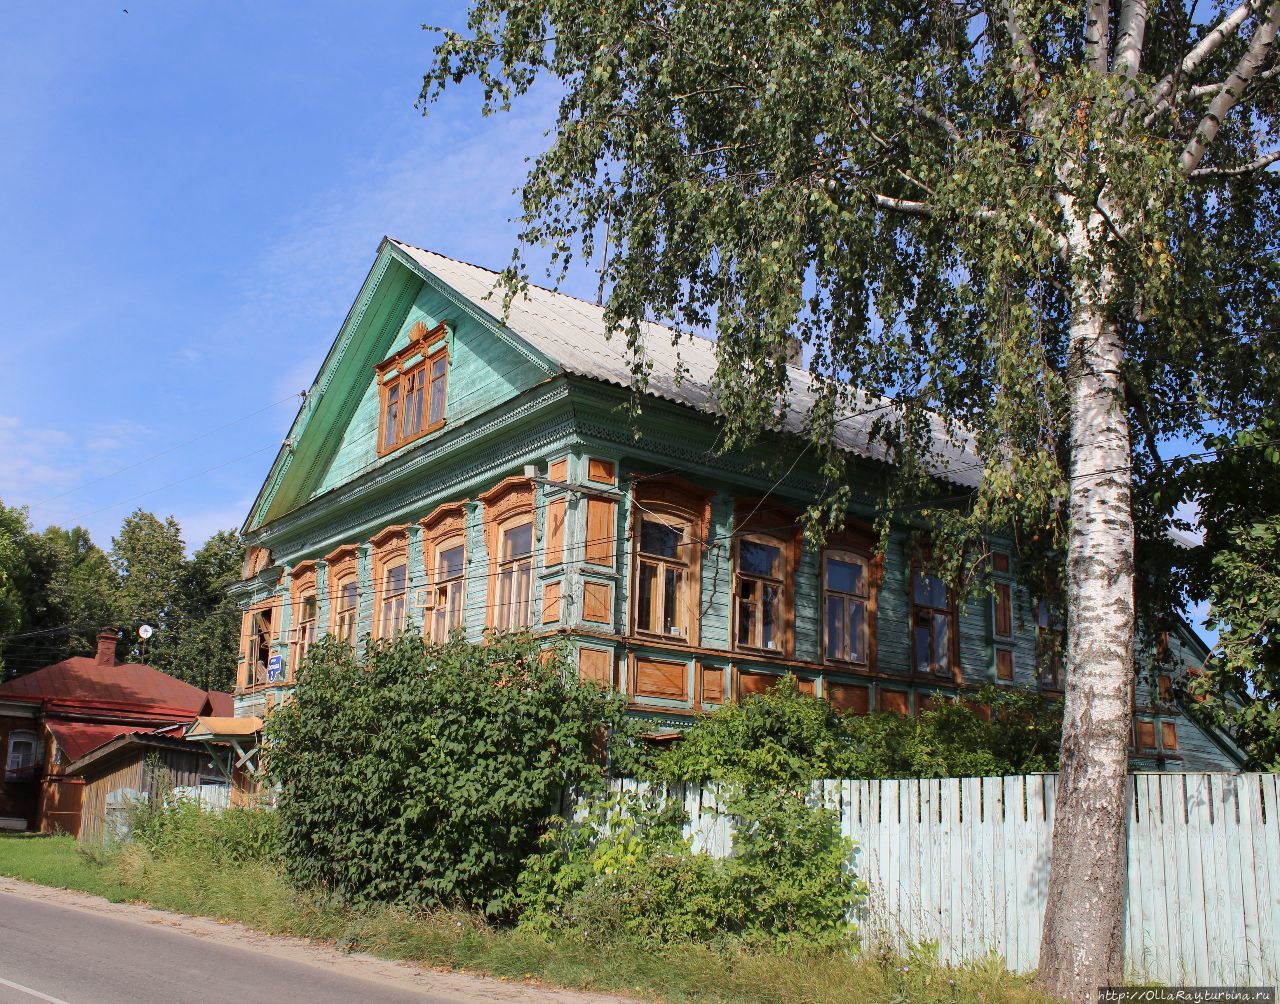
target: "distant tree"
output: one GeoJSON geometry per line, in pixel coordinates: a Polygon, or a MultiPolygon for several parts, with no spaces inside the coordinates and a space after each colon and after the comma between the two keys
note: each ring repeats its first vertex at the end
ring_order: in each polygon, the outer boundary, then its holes
{"type": "MultiPolygon", "coordinates": [[[[1164,530],[1135,520],[1134,498],[1170,440],[1250,427],[1274,405],[1280,380],[1280,186],[1280,66],[1275,59],[1280,0],[1231,0],[1206,8],[1185,0],[1111,0],[899,3],[870,0],[641,2],[471,0],[466,30],[445,32],[425,77],[423,100],[471,77],[481,83],[485,113],[504,109],[546,77],[562,90],[556,126],[523,185],[522,245],[551,249],[553,271],[608,244],[601,268],[607,318],[630,341],[638,374],[646,370],[647,320],[716,331],[718,404],[730,448],[774,427],[798,403],[786,363],[796,337],[808,345],[815,400],[803,427],[831,485],[829,513],[842,514],[855,489],[838,446],[847,407],[888,395],[868,433],[896,463],[896,500],[930,512],[952,578],[982,530],[1058,536],[1066,554],[1067,672],[1062,752],[1039,980],[1054,995],[1084,1002],[1121,977],[1126,778],[1135,631],[1135,533],[1164,530]],[[934,444],[943,431],[978,454],[976,491],[945,483],[934,444]]],[[[526,272],[519,259],[508,275],[514,293],[526,272]]]]}
{"type": "Polygon", "coordinates": [[[1210,443],[1218,452],[1212,462],[1177,472],[1183,479],[1184,497],[1195,504],[1196,521],[1205,538],[1200,546],[1183,550],[1187,593],[1193,601],[1209,601],[1209,620],[1219,631],[1218,643],[1204,675],[1189,686],[1197,702],[1191,707],[1222,725],[1261,768],[1280,771],[1280,427],[1280,420],[1268,417],[1256,427],[1231,436],[1216,436],[1210,443]]]}
{"type": "MultiPolygon", "coordinates": [[[[8,507],[0,500],[0,637],[18,633],[26,621],[31,570],[28,540],[30,530],[27,509],[8,507]]],[[[12,642],[0,641],[0,678],[13,674],[12,642]]]]}
{"type": "Polygon", "coordinates": [[[115,575],[107,556],[92,540],[88,531],[81,527],[66,529],[51,525],[41,533],[28,535],[28,546],[33,573],[31,594],[28,598],[27,630],[47,632],[30,638],[24,650],[25,661],[31,669],[95,650],[97,630],[114,624],[115,575]]]}
{"type": "Polygon", "coordinates": [[[144,623],[152,626],[155,632],[145,645],[147,662],[162,670],[171,665],[183,612],[183,587],[186,580],[187,562],[181,528],[172,515],[163,521],[153,514],[140,509],[125,518],[118,536],[113,538],[110,559],[118,580],[114,603],[115,618],[126,631],[120,654],[121,660],[139,660],[142,656],[142,644],[135,629],[144,623]]]}
{"type": "Polygon", "coordinates": [[[180,619],[177,625],[177,640],[166,671],[179,678],[207,690],[230,690],[234,685],[241,616],[238,605],[227,592],[229,585],[239,579],[245,551],[243,542],[235,530],[215,532],[187,563],[181,583],[180,619]]]}

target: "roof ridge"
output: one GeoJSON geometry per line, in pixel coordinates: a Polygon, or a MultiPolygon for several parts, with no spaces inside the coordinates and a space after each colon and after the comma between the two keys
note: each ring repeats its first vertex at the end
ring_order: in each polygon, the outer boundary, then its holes
{"type": "MultiPolygon", "coordinates": [[[[386,235],[388,239],[401,246],[441,258],[448,261],[475,269],[500,278],[504,274],[488,267],[454,257],[386,235]]],[[[526,280],[526,285],[532,288],[551,295],[574,301],[592,309],[603,312],[603,306],[576,295],[526,280]]],[[[640,323],[656,326],[677,336],[688,336],[714,345],[717,340],[691,329],[684,333],[660,321],[646,320],[640,323]]]]}

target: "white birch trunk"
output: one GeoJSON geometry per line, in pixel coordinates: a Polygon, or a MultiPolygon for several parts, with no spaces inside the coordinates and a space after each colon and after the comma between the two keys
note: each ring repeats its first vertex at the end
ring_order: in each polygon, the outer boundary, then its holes
{"type": "MultiPolygon", "coordinates": [[[[1125,853],[1127,750],[1131,718],[1129,687],[1133,672],[1134,596],[1134,534],[1131,507],[1131,448],[1121,369],[1125,352],[1118,329],[1105,315],[1113,277],[1105,272],[1099,289],[1077,294],[1071,325],[1071,418],[1070,519],[1067,570],[1067,675],[1060,772],[1056,798],[1052,857],[1038,977],[1042,987],[1061,999],[1082,1002],[1096,1001],[1096,987],[1119,982],[1122,966],[1121,925],[1126,868],[1125,853]]],[[[1077,254],[1083,253],[1085,230],[1080,226],[1072,243],[1077,254]]]]}

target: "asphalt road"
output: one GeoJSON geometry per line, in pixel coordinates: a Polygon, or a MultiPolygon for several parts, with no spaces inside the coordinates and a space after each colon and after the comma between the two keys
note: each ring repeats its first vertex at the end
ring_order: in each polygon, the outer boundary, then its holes
{"type": "Polygon", "coordinates": [[[359,958],[243,932],[254,944],[238,945],[228,930],[200,931],[209,921],[173,921],[182,927],[168,926],[151,911],[137,910],[141,921],[104,902],[104,912],[0,891],[0,1004],[175,1004],[198,1002],[341,1004],[359,1003],[456,1004],[460,1001],[496,1001],[563,1000],[561,993],[504,985],[452,974],[447,977],[359,958]],[[439,988],[440,979],[452,983],[443,993],[439,988]]]}

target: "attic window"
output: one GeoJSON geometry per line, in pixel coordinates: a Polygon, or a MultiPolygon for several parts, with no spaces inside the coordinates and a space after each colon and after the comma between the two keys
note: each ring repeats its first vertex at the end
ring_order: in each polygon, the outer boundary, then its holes
{"type": "Polygon", "coordinates": [[[379,454],[384,455],[443,426],[445,419],[446,388],[449,358],[446,340],[447,330],[443,322],[430,330],[419,320],[411,330],[409,344],[377,367],[381,403],[378,448],[379,454]]]}

